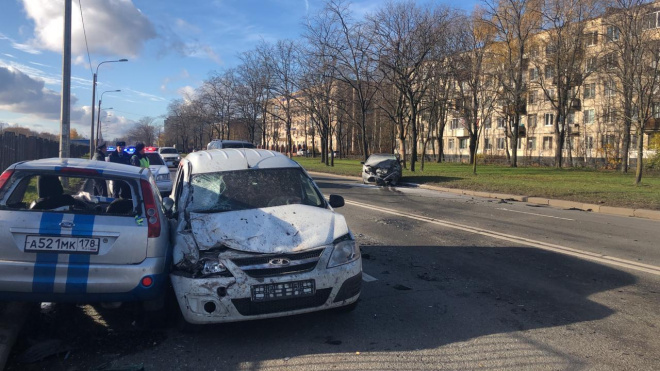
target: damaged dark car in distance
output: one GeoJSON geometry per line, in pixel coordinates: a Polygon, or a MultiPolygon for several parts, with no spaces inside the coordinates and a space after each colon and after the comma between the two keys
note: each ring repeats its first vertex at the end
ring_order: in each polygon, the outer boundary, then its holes
{"type": "Polygon", "coordinates": [[[392,154],[371,154],[366,162],[362,162],[363,167],[362,174],[363,183],[374,183],[377,185],[396,185],[402,176],[402,169],[400,161],[396,155],[392,154]]]}

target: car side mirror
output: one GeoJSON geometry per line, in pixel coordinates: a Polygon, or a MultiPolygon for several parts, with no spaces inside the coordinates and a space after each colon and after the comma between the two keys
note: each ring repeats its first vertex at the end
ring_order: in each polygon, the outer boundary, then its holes
{"type": "Polygon", "coordinates": [[[169,197],[164,197],[162,203],[163,201],[163,206],[167,217],[170,218],[172,217],[172,212],[174,204],[174,201],[169,197]]]}
{"type": "Polygon", "coordinates": [[[331,194],[329,197],[329,203],[332,208],[338,208],[344,206],[345,204],[344,198],[342,196],[336,195],[331,194]]]}
{"type": "Polygon", "coordinates": [[[363,164],[366,162],[362,161],[360,163],[361,165],[365,165],[363,164]]]}

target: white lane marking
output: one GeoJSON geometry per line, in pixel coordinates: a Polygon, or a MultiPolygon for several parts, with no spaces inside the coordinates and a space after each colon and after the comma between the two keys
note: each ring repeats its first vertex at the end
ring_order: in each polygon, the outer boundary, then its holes
{"type": "Polygon", "coordinates": [[[565,218],[546,215],[534,213],[513,210],[505,208],[497,208],[498,210],[502,210],[512,212],[525,214],[543,217],[558,219],[570,221],[574,221],[574,219],[565,218]]]}
{"type": "Polygon", "coordinates": [[[660,276],[660,267],[641,263],[629,260],[622,259],[601,254],[583,251],[567,247],[503,233],[451,222],[444,220],[412,214],[395,210],[352,201],[345,200],[346,204],[382,212],[434,224],[467,232],[481,235],[527,246],[530,246],[579,258],[598,262],[648,273],[655,275],[660,276]]]}
{"type": "Polygon", "coordinates": [[[366,282],[371,282],[376,281],[379,280],[374,277],[369,275],[364,272],[362,274],[362,280],[366,282]]]}

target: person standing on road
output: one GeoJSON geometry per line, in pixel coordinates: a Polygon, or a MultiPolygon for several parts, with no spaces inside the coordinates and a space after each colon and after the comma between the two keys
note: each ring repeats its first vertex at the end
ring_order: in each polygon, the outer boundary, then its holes
{"type": "Polygon", "coordinates": [[[145,144],[141,142],[137,142],[135,146],[135,151],[133,155],[130,159],[130,164],[134,166],[138,166],[142,168],[149,168],[150,163],[148,158],[144,155],[145,153],[145,144]]]}
{"type": "MultiPolygon", "coordinates": [[[[109,162],[119,163],[121,164],[130,165],[130,158],[127,153],[124,152],[125,142],[123,141],[117,141],[116,144],[116,151],[110,154],[109,158],[109,162]]],[[[115,198],[131,198],[131,194],[130,187],[125,182],[121,181],[111,181],[112,195],[115,198]]]]}
{"type": "Polygon", "coordinates": [[[101,161],[105,161],[106,142],[102,142],[98,147],[93,157],[93,160],[101,161]]]}
{"type": "MultiPolygon", "coordinates": [[[[93,194],[99,196],[107,197],[108,194],[106,181],[102,179],[94,179],[93,194]]],[[[105,157],[106,143],[102,141],[99,145],[93,157],[93,160],[100,161],[105,161],[105,157]]]]}
{"type": "Polygon", "coordinates": [[[109,162],[119,163],[123,164],[130,165],[130,158],[127,153],[124,152],[125,145],[126,145],[124,141],[120,141],[116,142],[116,148],[115,152],[111,153],[109,157],[109,162]]]}

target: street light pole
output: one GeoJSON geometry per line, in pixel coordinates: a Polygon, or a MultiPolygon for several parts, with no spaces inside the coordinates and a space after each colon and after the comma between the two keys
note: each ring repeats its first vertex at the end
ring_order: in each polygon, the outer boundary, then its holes
{"type": "MultiPolygon", "coordinates": [[[[104,91],[101,95],[99,101],[98,107],[97,127],[97,131],[96,144],[98,144],[98,134],[100,130],[100,114],[103,96],[105,93],[112,92],[121,92],[121,90],[117,89],[119,90],[104,91]]],[[[93,127],[92,129],[92,134],[93,132],[93,127]]],[[[94,126],[93,124],[92,127],[94,126]]]]}
{"type": "Polygon", "coordinates": [[[91,127],[90,144],[89,149],[90,147],[90,159],[93,154],[97,145],[94,141],[95,136],[94,135],[95,119],[94,115],[95,111],[95,97],[97,80],[98,70],[101,65],[105,63],[122,62],[127,62],[127,59],[120,59],[118,60],[114,60],[104,61],[98,64],[95,71],[93,75],[93,82],[92,101],[91,114],[92,112],[91,121],[91,127]]]}

